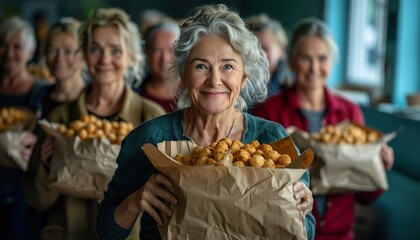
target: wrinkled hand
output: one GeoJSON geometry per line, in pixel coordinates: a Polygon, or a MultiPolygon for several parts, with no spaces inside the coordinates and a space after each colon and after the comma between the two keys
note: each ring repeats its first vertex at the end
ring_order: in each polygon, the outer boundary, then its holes
{"type": "Polygon", "coordinates": [[[147,212],[160,226],[164,221],[159,213],[164,214],[171,217],[172,213],[170,204],[177,204],[177,200],[174,194],[173,186],[171,181],[167,177],[162,174],[153,174],[148,180],[145,184],[143,188],[133,194],[128,196],[133,198],[129,207],[132,211],[147,212]]]}
{"type": "Polygon", "coordinates": [[[393,166],[394,162],[394,153],[393,148],[387,145],[388,144],[383,144],[382,147],[380,155],[381,154],[382,161],[383,159],[384,166],[386,170],[390,170],[393,166]]]}
{"type": "Polygon", "coordinates": [[[302,212],[304,216],[310,212],[312,211],[313,205],[313,198],[311,190],[303,183],[298,181],[293,186],[293,188],[294,196],[297,201],[297,208],[302,212]]]}
{"type": "Polygon", "coordinates": [[[41,147],[41,153],[40,157],[41,161],[44,165],[48,167],[50,163],[51,158],[50,157],[52,156],[54,149],[54,145],[51,136],[47,136],[41,147]]]}
{"type": "Polygon", "coordinates": [[[23,158],[26,162],[28,162],[32,153],[34,146],[37,140],[37,136],[32,133],[27,133],[21,141],[20,146],[20,152],[23,158]]]}

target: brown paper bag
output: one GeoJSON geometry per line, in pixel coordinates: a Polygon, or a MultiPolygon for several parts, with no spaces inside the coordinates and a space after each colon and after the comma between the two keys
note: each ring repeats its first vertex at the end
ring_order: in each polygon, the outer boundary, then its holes
{"type": "Polygon", "coordinates": [[[28,161],[24,160],[20,151],[22,138],[23,139],[27,134],[31,133],[28,131],[5,131],[0,133],[0,166],[12,168],[16,168],[18,167],[25,172],[28,166],[28,161]]]}
{"type": "Polygon", "coordinates": [[[297,210],[296,201],[293,196],[292,184],[300,179],[312,161],[313,157],[312,151],[308,150],[298,157],[293,142],[287,137],[272,144],[273,148],[281,153],[288,153],[294,161],[286,169],[278,169],[242,167],[192,166],[181,165],[170,157],[179,153],[186,154],[195,146],[191,143],[183,141],[173,142],[164,142],[158,145],[160,150],[151,144],[144,145],[143,150],[156,168],[171,179],[175,187],[175,194],[178,199],[178,205],[174,207],[173,215],[165,220],[163,226],[159,228],[162,239],[307,239],[303,215],[297,210]]]}
{"type": "MultiPolygon", "coordinates": [[[[374,129],[358,125],[368,131],[374,131],[378,133],[380,137],[377,141],[372,143],[355,145],[351,144],[329,144],[316,141],[312,139],[309,133],[293,127],[286,129],[298,147],[303,150],[309,147],[313,149],[316,157],[311,169],[311,188],[314,194],[321,194],[357,191],[374,191],[378,189],[388,189],[388,184],[386,174],[380,154],[382,144],[386,143],[395,137],[396,133],[383,134],[374,129]]],[[[344,121],[336,125],[340,128],[343,128],[352,122],[344,121]]]]}
{"type": "Polygon", "coordinates": [[[6,129],[0,130],[0,166],[11,168],[19,168],[25,172],[28,166],[28,161],[24,160],[20,152],[22,139],[33,129],[36,117],[34,113],[29,110],[25,108],[18,108],[20,111],[24,111],[26,115],[26,120],[13,125],[6,129]]]}
{"type": "Polygon", "coordinates": [[[120,150],[120,145],[112,144],[106,139],[91,139],[83,142],[79,137],[67,138],[62,135],[56,130],[59,124],[55,123],[50,123],[45,120],[41,120],[40,125],[47,133],[53,137],[54,141],[54,151],[50,166],[50,183],[49,187],[65,195],[76,197],[91,199],[101,199],[109,181],[111,180],[117,166],[116,159],[120,150]]]}

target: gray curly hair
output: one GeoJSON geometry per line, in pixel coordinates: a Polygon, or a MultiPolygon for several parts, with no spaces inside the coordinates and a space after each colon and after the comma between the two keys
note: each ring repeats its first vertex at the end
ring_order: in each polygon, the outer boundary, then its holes
{"type": "Polygon", "coordinates": [[[91,19],[84,23],[82,25],[79,30],[79,40],[81,48],[85,55],[90,43],[91,34],[94,28],[101,26],[113,26],[117,28],[122,36],[127,47],[127,52],[132,64],[125,73],[125,81],[130,84],[138,85],[142,81],[144,74],[145,59],[141,45],[141,36],[135,23],[131,21],[128,15],[123,10],[116,8],[100,8],[95,11],[91,19]],[[132,82],[136,81],[136,83],[132,82]]]}
{"type": "MultiPolygon", "coordinates": [[[[193,13],[181,26],[180,36],[174,45],[174,50],[175,58],[170,70],[169,81],[174,82],[178,81],[184,68],[190,51],[198,42],[202,35],[208,35],[221,36],[227,39],[235,50],[242,56],[244,64],[244,70],[247,77],[245,87],[241,92],[234,105],[235,108],[244,111],[248,107],[265,100],[267,96],[267,86],[270,76],[268,65],[268,61],[261,47],[257,38],[246,26],[242,18],[235,12],[230,10],[223,4],[207,5],[196,8],[193,13]]],[[[181,86],[177,102],[178,109],[183,109],[191,106],[191,100],[187,93],[185,86],[181,86]]]]}

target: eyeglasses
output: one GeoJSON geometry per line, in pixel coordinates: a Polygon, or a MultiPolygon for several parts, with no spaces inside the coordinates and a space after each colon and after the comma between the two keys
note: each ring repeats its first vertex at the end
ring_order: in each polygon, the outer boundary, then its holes
{"type": "Polygon", "coordinates": [[[47,57],[51,57],[52,58],[57,57],[60,52],[61,51],[64,55],[67,58],[71,58],[75,56],[78,52],[79,51],[78,49],[66,48],[54,48],[52,47],[48,49],[46,53],[47,57]]]}

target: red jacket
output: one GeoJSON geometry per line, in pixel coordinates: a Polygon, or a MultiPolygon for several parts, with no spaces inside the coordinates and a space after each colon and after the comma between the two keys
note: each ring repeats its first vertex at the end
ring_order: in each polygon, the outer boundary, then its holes
{"type": "MultiPolygon", "coordinates": [[[[326,208],[323,218],[320,217],[315,203],[314,205],[313,214],[316,220],[316,225],[315,240],[350,240],[354,238],[353,228],[354,224],[354,201],[366,204],[373,202],[383,191],[379,190],[375,192],[365,192],[327,195],[326,208]]],[[[300,104],[296,89],[297,88],[293,87],[282,91],[283,92],[270,98],[265,102],[257,106],[252,110],[254,115],[282,124],[284,127],[295,126],[302,130],[308,131],[308,123],[304,116],[300,110],[300,104]]],[[[330,124],[334,125],[344,120],[351,120],[358,123],[363,124],[364,120],[361,110],[359,106],[325,89],[326,104],[327,108],[323,120],[322,125],[330,124]]]]}

